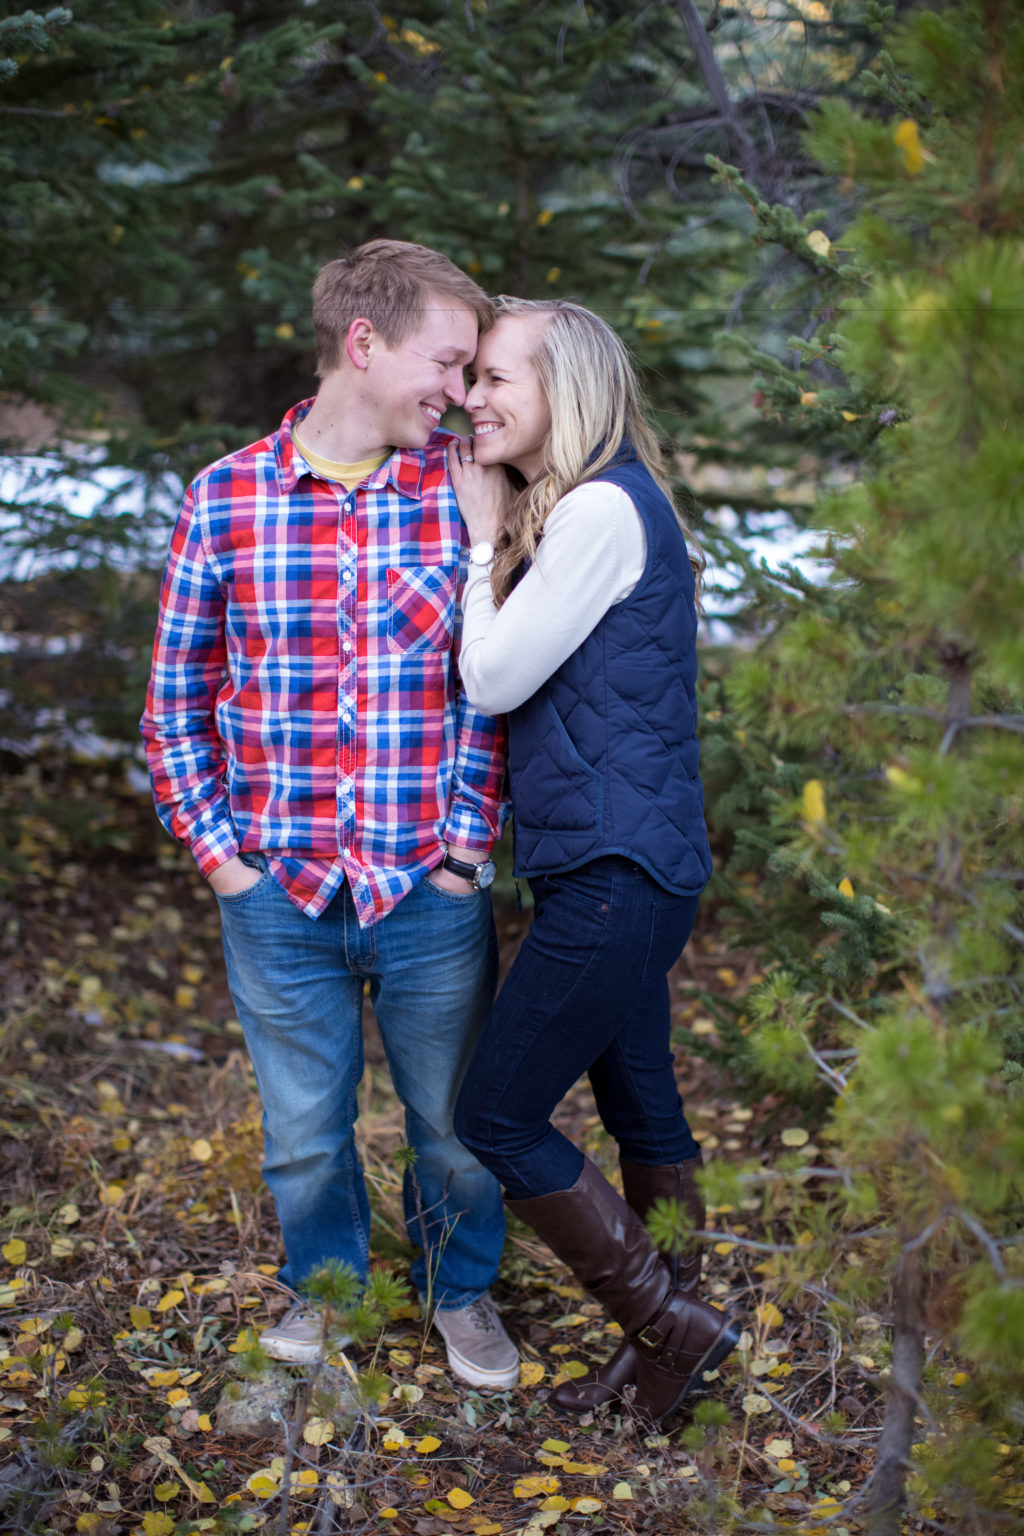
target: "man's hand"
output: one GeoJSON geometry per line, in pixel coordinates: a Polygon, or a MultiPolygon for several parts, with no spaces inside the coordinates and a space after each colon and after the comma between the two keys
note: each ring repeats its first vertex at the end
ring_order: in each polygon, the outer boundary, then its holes
{"type": "Polygon", "coordinates": [[[239,894],[257,884],[262,878],[262,871],[245,863],[237,854],[214,869],[207,878],[209,884],[215,893],[224,896],[239,894]]]}
{"type": "MultiPolygon", "coordinates": [[[[463,895],[474,889],[472,882],[438,864],[426,877],[439,888],[455,894],[463,895]]],[[[489,854],[474,850],[464,849],[453,845],[448,850],[452,856],[462,862],[475,864],[485,862],[489,858],[489,854]]]]}

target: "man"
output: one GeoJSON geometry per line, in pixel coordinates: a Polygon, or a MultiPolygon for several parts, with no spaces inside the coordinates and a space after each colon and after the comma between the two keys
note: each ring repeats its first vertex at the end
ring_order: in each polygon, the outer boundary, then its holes
{"type": "Polygon", "coordinates": [[[432,1299],[454,1373],[477,1386],[508,1387],[518,1378],[518,1358],[488,1294],[505,1236],[499,1186],[453,1136],[452,1114],[458,1087],[494,992],[496,951],[489,895],[491,846],[503,823],[504,737],[496,722],[472,709],[460,690],[453,660],[462,532],[438,426],[447,407],[465,401],[464,374],[491,306],[480,289],[441,254],[408,243],[377,239],[321,269],[312,292],[320,392],[288,412],[278,432],[206,468],[185,495],[166,570],[143,730],[159,817],[189,847],[219,900],[229,983],[264,1103],[265,1177],[275,1199],[287,1257],[281,1277],[301,1298],[261,1342],[275,1358],[307,1362],[320,1354],[320,1320],[300,1294],[310,1274],[328,1260],[345,1261],[365,1279],[369,1256],[369,1205],[352,1135],[362,1069],[361,999],[368,984],[415,1158],[404,1189],[408,1235],[420,1248],[412,1273],[421,1297],[432,1299]]]}

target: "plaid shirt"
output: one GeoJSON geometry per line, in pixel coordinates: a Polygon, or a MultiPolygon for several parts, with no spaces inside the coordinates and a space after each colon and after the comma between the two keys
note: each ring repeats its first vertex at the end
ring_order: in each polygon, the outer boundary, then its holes
{"type": "Polygon", "coordinates": [[[189,486],[173,535],[162,591],[151,678],[142,725],[158,814],[170,833],[190,847],[204,876],[239,851],[263,850],[289,899],[315,919],[347,879],[363,926],[382,918],[443,857],[445,843],[486,853],[506,819],[504,726],[472,708],[458,684],[455,662],[465,538],[444,457],[449,434],[435,433],[424,451],[397,450],[353,492],[312,475],[291,436],[312,402],[306,400],[287,414],[278,432],[211,465],[189,486]]]}

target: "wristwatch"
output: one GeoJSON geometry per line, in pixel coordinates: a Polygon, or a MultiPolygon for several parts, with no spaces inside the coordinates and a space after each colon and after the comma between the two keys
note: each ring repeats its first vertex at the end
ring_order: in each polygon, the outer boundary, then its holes
{"type": "Polygon", "coordinates": [[[472,565],[485,567],[491,564],[494,558],[495,552],[493,543],[487,539],[476,543],[469,550],[469,561],[472,565]]]}
{"type": "Polygon", "coordinates": [[[490,859],[477,863],[456,859],[447,851],[440,866],[470,882],[475,890],[485,890],[493,883],[496,873],[496,864],[490,859]]]}

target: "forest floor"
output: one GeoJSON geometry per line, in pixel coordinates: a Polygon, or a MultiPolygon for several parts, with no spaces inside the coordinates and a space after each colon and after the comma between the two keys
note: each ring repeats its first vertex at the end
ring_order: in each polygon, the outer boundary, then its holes
{"type": "MultiPolygon", "coordinates": [[[[568,1421],[549,1406],[549,1387],[614,1349],[616,1332],[529,1230],[512,1223],[496,1297],[524,1363],[518,1388],[488,1395],[467,1387],[448,1372],[442,1344],[411,1305],[400,1309],[368,1343],[331,1359],[318,1375],[259,1362],[250,1345],[288,1303],[274,1277],[281,1255],[271,1201],[262,1183],[258,1097],[225,982],[215,901],[186,855],[162,836],[148,800],[93,766],[48,785],[33,768],[7,782],[0,811],[15,834],[0,928],[0,989],[7,1022],[0,1051],[0,1162],[5,1170],[0,1297],[0,1529],[11,1532],[182,1533],[197,1531],[386,1531],[419,1536],[782,1530],[843,1536],[861,1529],[855,1514],[881,1418],[882,1321],[862,1320],[863,1350],[851,1354],[818,1297],[784,1293],[763,1253],[760,1207],[711,1210],[703,1293],[742,1321],[742,1346],[707,1384],[708,1396],[651,1435],[624,1410],[568,1421]],[[245,1396],[267,1392],[284,1417],[254,1435],[229,1426],[224,1405],[242,1386],[245,1396]],[[373,1370],[371,1402],[348,1392],[353,1376],[373,1370]]],[[[408,1277],[397,1161],[403,1127],[371,1018],[358,1133],[375,1209],[374,1259],[408,1277]]],[[[708,1158],[773,1160],[784,1124],[774,1100],[748,1102],[703,1061],[680,1050],[676,1057],[688,1113],[708,1158]]],[[[743,995],[755,958],[728,952],[710,908],[671,980],[678,1025],[712,1035],[704,993],[743,995]]],[[[614,1176],[614,1159],[584,1082],[563,1103],[557,1122],[614,1176]]],[[[528,919],[498,904],[503,960],[508,964],[528,919]]]]}

